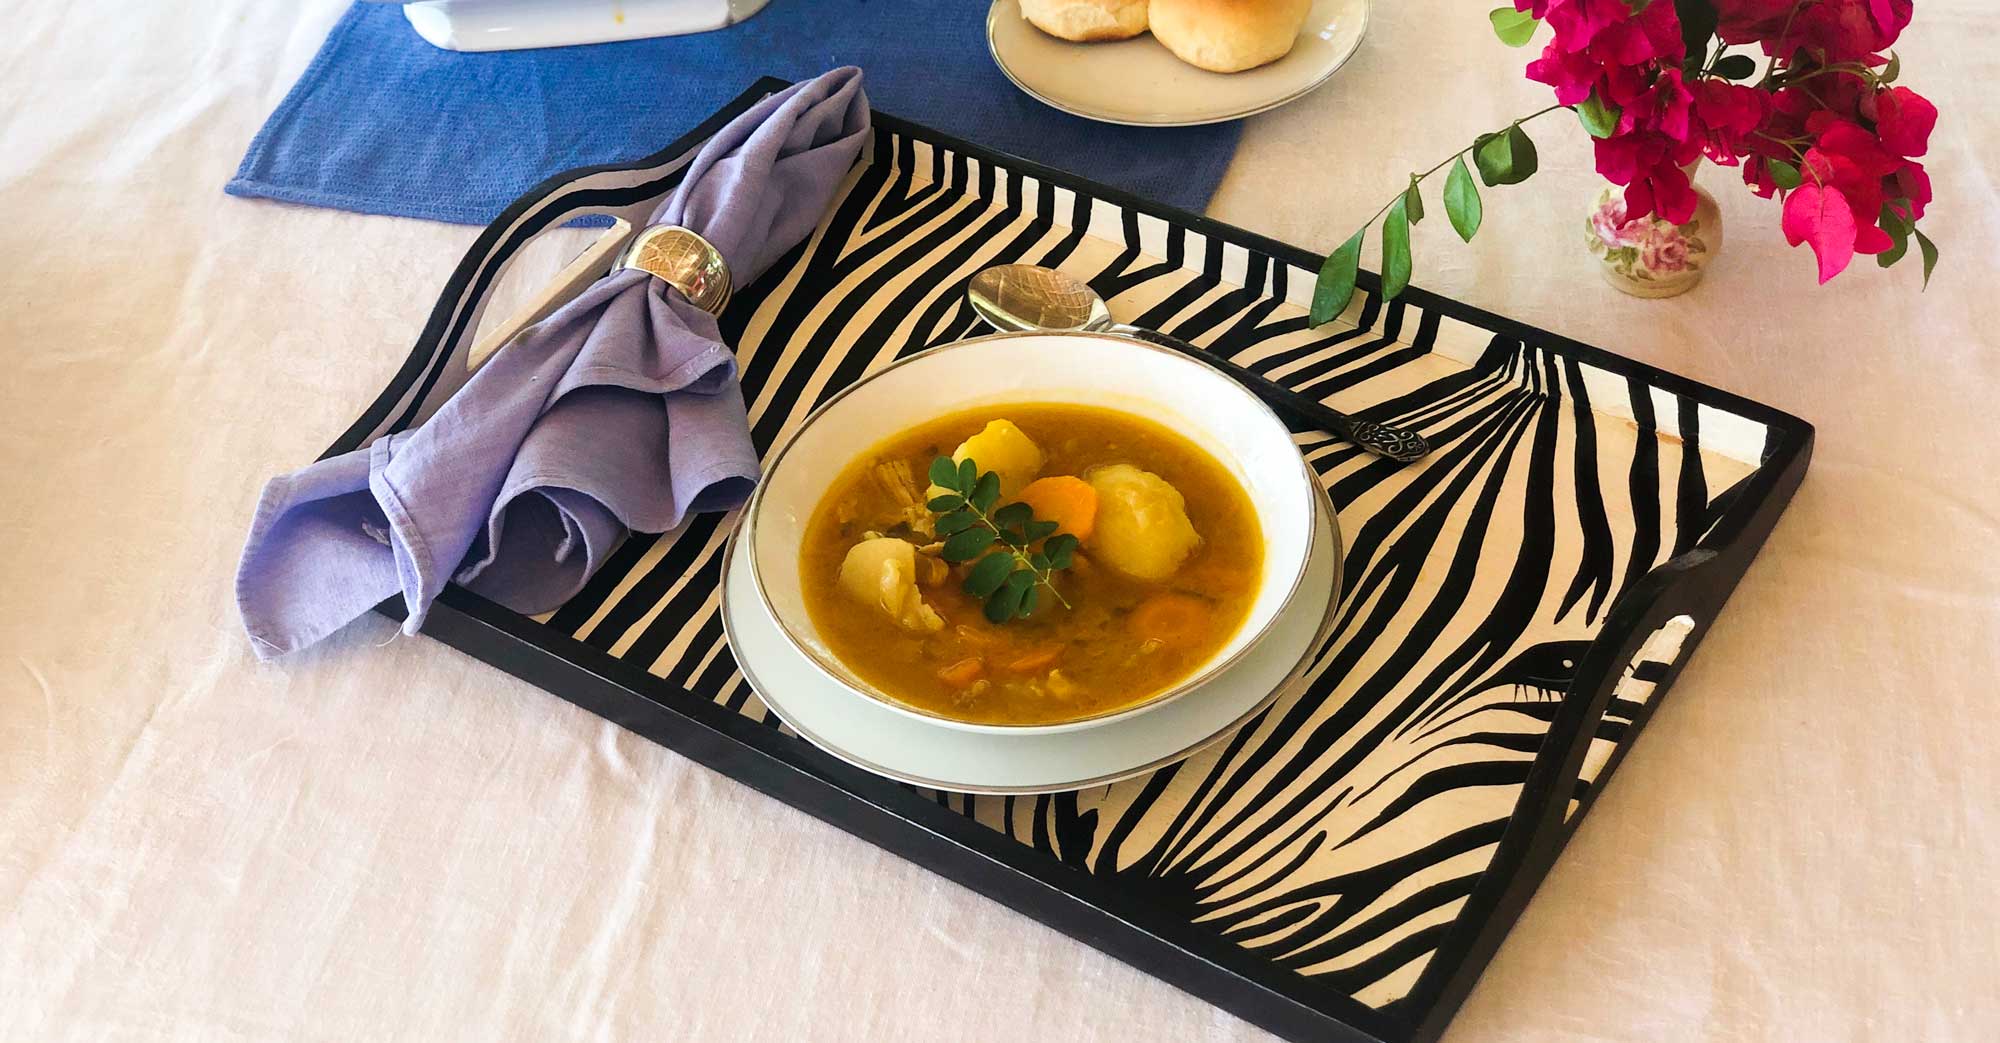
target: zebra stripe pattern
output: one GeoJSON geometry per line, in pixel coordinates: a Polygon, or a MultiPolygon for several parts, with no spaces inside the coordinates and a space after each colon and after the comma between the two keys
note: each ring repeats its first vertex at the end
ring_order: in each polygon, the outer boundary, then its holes
{"type": "MultiPolygon", "coordinates": [[[[756,443],[768,450],[831,393],[902,355],[979,332],[962,287],[981,267],[1014,261],[1050,265],[1087,279],[1123,320],[1167,331],[1365,418],[1417,427],[1437,449],[1419,466],[1388,464],[1318,431],[1295,431],[1297,445],[1332,495],[1348,547],[1344,601],[1305,678],[1247,726],[1187,761],[1138,779],[1077,793],[1023,799],[934,794],[933,799],[1046,857],[1102,879],[1224,942],[1392,1014],[1408,999],[1489,863],[1580,659],[1622,591],[1707,532],[1763,458],[1771,435],[1764,424],[1430,308],[1362,293],[1339,321],[1316,329],[1305,322],[1314,271],[1276,256],[1252,237],[1197,231],[1010,166],[937,146],[910,130],[878,127],[873,146],[814,236],[730,305],[722,330],[738,350],[756,443]]],[[[536,621],[774,729],[783,729],[746,684],[726,646],[717,610],[723,548],[734,516],[703,516],[672,534],[633,536],[575,599],[536,621]]],[[[422,380],[384,398],[349,437],[362,440],[425,416],[456,384],[484,292],[513,248],[540,229],[585,214],[639,215],[668,189],[685,156],[640,169],[592,174],[504,219],[461,272],[422,380]]],[[[1690,628],[1672,623],[1630,667],[1596,732],[1570,810],[1581,808],[1690,628]]]]}

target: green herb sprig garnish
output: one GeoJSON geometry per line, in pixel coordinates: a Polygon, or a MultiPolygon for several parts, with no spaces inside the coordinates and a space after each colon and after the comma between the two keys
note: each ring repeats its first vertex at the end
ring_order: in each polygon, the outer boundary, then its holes
{"type": "Polygon", "coordinates": [[[957,462],[941,455],[930,464],[930,483],[948,491],[927,501],[928,508],[939,515],[935,531],[944,538],[941,557],[956,564],[977,559],[961,587],[967,594],[984,599],[985,618],[997,624],[1034,614],[1043,588],[1067,609],[1069,605],[1052,583],[1053,572],[1069,567],[1079,543],[1075,535],[1056,534],[1057,522],[1035,519],[1029,504],[1016,502],[997,508],[1001,486],[996,472],[980,472],[972,459],[957,462]]]}

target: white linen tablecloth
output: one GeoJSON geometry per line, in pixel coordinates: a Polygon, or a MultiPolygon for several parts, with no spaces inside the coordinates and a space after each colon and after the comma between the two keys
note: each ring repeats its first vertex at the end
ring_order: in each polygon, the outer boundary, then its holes
{"type": "MultiPolygon", "coordinates": [[[[259,483],[322,450],[397,367],[474,229],[243,201],[219,191],[257,126],[306,64],[343,2],[10,4],[0,39],[0,339],[10,371],[0,388],[0,1039],[1244,1039],[1259,1031],[1102,954],[467,658],[373,618],[283,665],[256,665],[231,603],[232,568],[259,483]]],[[[1977,1040],[2000,1037],[2000,759],[1993,736],[2000,657],[2000,464],[1992,429],[2000,372],[1999,17],[1988,0],[1924,0],[1900,50],[1906,77],[1944,112],[1930,155],[1939,193],[1929,223],[1945,258],[1927,295],[1910,265],[1884,274],[1864,260],[1826,289],[1779,237],[1777,211],[1707,170],[1728,219],[1728,245],[1705,285],[1678,301],[1630,301],[1600,286],[1580,243],[1582,204],[1595,185],[1583,132],[1567,120],[1539,125],[1544,172],[1525,186],[1488,193],[1486,229],[1468,249],[1437,219],[1417,229],[1418,283],[1791,410],[1820,425],[1818,455],[1804,487],[1733,602],[1463,1008],[1449,1039],[1977,1040]]],[[[1322,92],[1254,121],[1211,213],[1259,232],[1324,249],[1338,242],[1412,171],[1545,100],[1473,5],[1380,0],[1364,51],[1322,92]]],[[[581,241],[553,235],[519,271],[545,278],[581,241]]]]}

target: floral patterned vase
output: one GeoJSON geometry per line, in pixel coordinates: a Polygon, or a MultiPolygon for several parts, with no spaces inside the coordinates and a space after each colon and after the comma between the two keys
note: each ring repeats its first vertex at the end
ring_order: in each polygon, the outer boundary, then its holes
{"type": "Polygon", "coordinates": [[[1608,184],[1596,197],[1585,223],[1586,247],[1599,261],[1601,271],[1608,284],[1625,293],[1641,298],[1664,298],[1684,293],[1698,283],[1723,244],[1720,211],[1712,195],[1697,185],[1698,207],[1687,222],[1675,226],[1653,215],[1628,221],[1622,187],[1608,184]]]}

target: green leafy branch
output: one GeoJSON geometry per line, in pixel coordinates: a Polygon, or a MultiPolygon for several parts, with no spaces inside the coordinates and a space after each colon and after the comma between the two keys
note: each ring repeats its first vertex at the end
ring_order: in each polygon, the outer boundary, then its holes
{"type": "MultiPolygon", "coordinates": [[[[1318,327],[1344,312],[1355,291],[1367,227],[1382,220],[1381,291],[1384,299],[1394,299],[1408,287],[1411,273],[1410,231],[1425,215],[1421,186],[1426,179],[1449,166],[1442,197],[1448,219],[1461,240],[1470,243],[1483,222],[1483,203],[1464,158],[1470,153],[1481,181],[1489,188],[1522,183],[1538,170],[1538,151],[1521,125],[1564,106],[1554,105],[1513,121],[1505,128],[1476,137],[1473,142],[1423,173],[1412,173],[1404,190],[1378,211],[1327,257],[1318,276],[1309,315],[1310,324],[1318,327]]],[[[1540,23],[1533,15],[1508,5],[1488,12],[1496,36],[1506,45],[1518,48],[1530,42],[1540,23]]],[[[1603,138],[1615,133],[1622,111],[1594,95],[1571,107],[1592,137],[1603,138]]],[[[1636,13],[1652,0],[1627,0],[1636,13]]],[[[1706,0],[1675,0],[1702,4],[1706,0]]]]}
{"type": "Polygon", "coordinates": [[[1878,267],[1886,269],[1898,262],[1907,254],[1910,237],[1917,241],[1922,262],[1924,288],[1926,288],[1939,258],[1938,247],[1924,232],[1917,228],[1911,217],[1912,205],[1909,199],[1904,198],[1884,203],[1878,222],[1883,231],[1890,236],[1893,243],[1891,248],[1876,255],[1878,267]]]}
{"type": "Polygon", "coordinates": [[[935,527],[944,540],[940,555],[954,564],[978,559],[962,583],[964,592],[984,600],[984,616],[996,624],[1032,615],[1038,607],[1042,588],[1066,608],[1070,606],[1053,584],[1053,573],[1070,566],[1080,541],[1070,533],[1057,534],[1057,522],[1035,519],[1029,504],[1017,502],[995,509],[1001,490],[996,472],[980,472],[972,459],[956,462],[940,455],[929,467],[930,482],[948,491],[927,501],[928,509],[941,514],[935,527]]]}
{"type": "MultiPolygon", "coordinates": [[[[1411,173],[1407,186],[1327,257],[1317,278],[1309,319],[1310,325],[1323,325],[1343,312],[1354,295],[1366,232],[1378,219],[1382,220],[1382,295],[1393,300],[1408,287],[1411,271],[1410,229],[1426,215],[1420,187],[1424,181],[1449,166],[1442,197],[1448,220],[1463,241],[1470,242],[1483,222],[1483,202],[1464,157],[1470,153],[1481,180],[1488,188],[1519,184],[1538,171],[1538,154],[1522,125],[1566,106],[1554,105],[1516,120],[1503,129],[1478,136],[1472,143],[1422,173],[1411,173]]],[[[1597,120],[1609,123],[1600,137],[1608,135],[1618,122],[1617,109],[1596,108],[1597,120]]],[[[1592,125],[1593,116],[1576,107],[1588,130],[1592,125]]]]}

